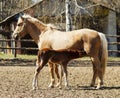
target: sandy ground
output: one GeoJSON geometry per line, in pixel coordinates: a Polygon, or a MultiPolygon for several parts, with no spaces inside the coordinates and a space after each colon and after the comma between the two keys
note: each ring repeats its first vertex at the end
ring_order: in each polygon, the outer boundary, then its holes
{"type": "Polygon", "coordinates": [[[49,70],[48,66],[45,66],[41,72],[39,76],[39,89],[35,91],[31,91],[32,87],[32,81],[34,74],[35,67],[33,61],[9,61],[8,60],[6,61],[1,60],[0,63],[0,98],[120,98],[120,63],[114,62],[109,62],[107,69],[106,67],[106,72],[104,82],[104,86],[99,90],[94,89],[89,87],[90,81],[91,83],[92,73],[92,66],[90,62],[88,61],[83,62],[75,61],[69,63],[68,72],[68,78],[70,89],[65,89],[64,86],[64,81],[63,83],[63,87],[62,89],[56,88],[48,88],[48,86],[50,82],[49,70]],[[75,66],[72,66],[76,64],[76,65],[80,65],[79,67],[75,66]]]}

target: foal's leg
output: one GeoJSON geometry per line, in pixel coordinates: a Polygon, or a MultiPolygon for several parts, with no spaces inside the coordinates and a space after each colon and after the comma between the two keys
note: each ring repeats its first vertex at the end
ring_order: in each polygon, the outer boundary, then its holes
{"type": "Polygon", "coordinates": [[[57,88],[60,84],[60,82],[62,75],[62,66],[60,65],[55,64],[54,68],[55,66],[55,73],[57,77],[58,80],[56,86],[57,88]],[[59,66],[59,71],[58,69],[59,66]],[[59,72],[60,72],[60,73],[59,74],[59,72]]]}
{"type": "Polygon", "coordinates": [[[52,88],[52,86],[53,88],[55,83],[54,72],[54,64],[50,62],[49,62],[48,66],[49,65],[50,74],[51,78],[51,82],[48,87],[52,88]]]}
{"type": "Polygon", "coordinates": [[[38,76],[42,68],[44,67],[45,63],[44,63],[41,61],[40,65],[37,61],[36,63],[37,69],[36,67],[35,74],[33,80],[33,84],[32,87],[33,85],[33,90],[37,89],[38,87],[38,76]]]}
{"type": "MultiPolygon", "coordinates": [[[[68,75],[67,68],[67,64],[63,64],[62,67],[63,67],[64,77],[65,86],[67,89],[68,85],[68,77],[67,79],[68,75]]],[[[61,80],[61,82],[62,82],[62,81],[61,80]]]]}

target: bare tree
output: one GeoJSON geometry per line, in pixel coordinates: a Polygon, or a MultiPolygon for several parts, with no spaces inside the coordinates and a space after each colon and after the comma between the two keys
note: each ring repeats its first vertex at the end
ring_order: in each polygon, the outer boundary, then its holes
{"type": "Polygon", "coordinates": [[[65,4],[66,8],[66,31],[68,31],[72,30],[72,22],[70,10],[70,1],[72,0],[66,0],[65,4]]]}

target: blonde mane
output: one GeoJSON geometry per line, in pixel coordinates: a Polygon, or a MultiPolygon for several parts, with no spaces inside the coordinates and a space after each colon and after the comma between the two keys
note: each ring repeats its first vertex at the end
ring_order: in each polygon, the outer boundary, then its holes
{"type": "Polygon", "coordinates": [[[58,29],[55,25],[51,24],[46,24],[42,22],[36,18],[33,17],[27,14],[25,14],[21,17],[28,19],[29,19],[34,22],[36,22],[48,27],[48,28],[57,29],[58,29]]]}
{"type": "Polygon", "coordinates": [[[52,29],[58,29],[55,25],[51,24],[47,24],[47,28],[48,27],[52,29]]]}

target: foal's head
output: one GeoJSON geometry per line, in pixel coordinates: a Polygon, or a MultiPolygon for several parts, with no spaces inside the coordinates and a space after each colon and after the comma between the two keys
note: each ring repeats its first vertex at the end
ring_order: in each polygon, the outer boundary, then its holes
{"type": "Polygon", "coordinates": [[[53,53],[51,49],[50,49],[44,48],[46,49],[40,50],[38,52],[38,62],[41,62],[42,59],[44,62],[48,62],[48,60],[52,57],[53,53]]]}

